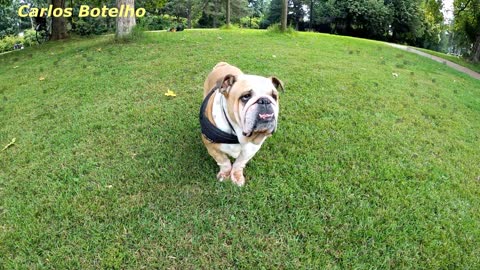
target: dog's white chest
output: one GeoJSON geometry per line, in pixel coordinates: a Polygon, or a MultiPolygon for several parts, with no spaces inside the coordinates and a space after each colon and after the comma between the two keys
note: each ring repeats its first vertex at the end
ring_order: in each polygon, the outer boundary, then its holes
{"type": "Polygon", "coordinates": [[[220,149],[223,152],[234,158],[238,158],[239,155],[242,149],[241,144],[221,144],[220,149]]]}
{"type": "Polygon", "coordinates": [[[217,93],[215,93],[212,110],[212,115],[215,122],[216,127],[223,131],[228,132],[230,131],[230,126],[229,126],[224,114],[222,110],[223,106],[222,99],[222,95],[217,93]]]}

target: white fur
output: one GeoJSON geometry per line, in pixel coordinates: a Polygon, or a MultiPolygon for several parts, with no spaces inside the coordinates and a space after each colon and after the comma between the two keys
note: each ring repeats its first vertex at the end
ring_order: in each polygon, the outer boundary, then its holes
{"type": "Polygon", "coordinates": [[[242,148],[241,144],[221,144],[220,146],[220,150],[223,152],[236,159],[239,156],[242,149],[242,148]]]}
{"type": "MultiPolygon", "coordinates": [[[[230,121],[234,127],[235,131],[239,138],[240,144],[220,144],[220,150],[233,158],[237,159],[242,153],[242,157],[235,162],[241,167],[245,166],[249,159],[255,155],[261,147],[263,141],[258,144],[254,144],[249,142],[245,142],[245,138],[242,133],[242,129],[230,121]]],[[[216,126],[224,132],[233,133],[222,110],[222,107],[226,111],[226,101],[223,95],[218,93],[215,93],[212,110],[212,115],[216,126]]]]}
{"type": "MultiPolygon", "coordinates": [[[[215,94],[214,99],[212,107],[212,114],[216,127],[223,131],[228,133],[232,133],[230,126],[228,124],[227,120],[225,119],[225,115],[222,110],[222,107],[224,107],[226,102],[223,95],[215,91],[214,96],[215,94]]],[[[227,112],[225,107],[225,112],[227,112]]]]}

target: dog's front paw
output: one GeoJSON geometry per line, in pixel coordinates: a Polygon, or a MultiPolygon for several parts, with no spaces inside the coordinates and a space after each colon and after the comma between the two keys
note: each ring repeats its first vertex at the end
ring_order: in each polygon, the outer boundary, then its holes
{"type": "Polygon", "coordinates": [[[245,183],[245,177],[243,175],[243,170],[235,170],[237,171],[232,171],[230,176],[233,183],[240,187],[242,187],[245,183]]]}
{"type": "Polygon", "coordinates": [[[218,181],[223,182],[225,180],[229,179],[230,177],[231,171],[229,170],[227,171],[219,171],[219,174],[218,172],[217,177],[218,181]]]}

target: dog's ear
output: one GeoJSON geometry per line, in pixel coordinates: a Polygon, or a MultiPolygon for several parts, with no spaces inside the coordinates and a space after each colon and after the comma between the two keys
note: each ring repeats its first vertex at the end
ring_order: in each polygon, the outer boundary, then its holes
{"type": "Polygon", "coordinates": [[[270,76],[272,77],[269,77],[269,80],[270,78],[275,88],[280,91],[284,92],[284,84],[281,80],[274,76],[270,76]]]}
{"type": "Polygon", "coordinates": [[[217,86],[219,90],[219,92],[227,96],[231,88],[236,81],[236,77],[233,75],[229,74],[224,77],[224,78],[217,81],[217,86]]]}

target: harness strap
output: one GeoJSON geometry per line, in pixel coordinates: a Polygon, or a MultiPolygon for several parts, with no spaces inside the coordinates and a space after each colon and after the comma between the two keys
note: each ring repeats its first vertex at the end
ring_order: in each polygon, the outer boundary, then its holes
{"type": "MultiPolygon", "coordinates": [[[[209,100],[212,95],[219,87],[214,87],[204,99],[200,109],[199,119],[202,133],[208,141],[215,143],[234,144],[239,144],[237,136],[233,134],[225,132],[221,130],[212,123],[205,114],[206,108],[209,100]]],[[[229,124],[230,128],[234,131],[233,127],[229,121],[227,116],[225,112],[222,108],[224,114],[228,124],[229,124]]]]}

